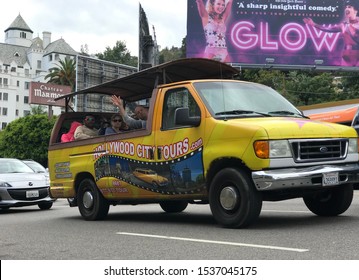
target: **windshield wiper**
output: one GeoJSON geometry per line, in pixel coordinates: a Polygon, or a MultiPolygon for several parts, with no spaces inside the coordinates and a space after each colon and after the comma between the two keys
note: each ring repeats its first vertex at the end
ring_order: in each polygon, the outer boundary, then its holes
{"type": "Polygon", "coordinates": [[[289,111],[284,110],[280,111],[281,110],[277,111],[268,112],[268,114],[273,115],[285,115],[296,116],[305,117],[304,115],[296,113],[289,111]]]}
{"type": "Polygon", "coordinates": [[[271,116],[269,115],[264,113],[248,110],[233,110],[229,111],[224,111],[216,113],[215,115],[235,115],[252,114],[256,114],[264,116],[271,116]]]}

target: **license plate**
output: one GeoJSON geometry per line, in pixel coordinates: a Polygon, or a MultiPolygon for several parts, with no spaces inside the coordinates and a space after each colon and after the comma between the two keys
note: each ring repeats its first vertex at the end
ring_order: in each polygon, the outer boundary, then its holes
{"type": "Polygon", "coordinates": [[[26,198],[34,198],[39,197],[39,192],[38,190],[34,190],[32,191],[26,191],[26,198]]]}
{"type": "Polygon", "coordinates": [[[330,173],[324,173],[323,175],[322,184],[323,186],[338,185],[339,183],[339,177],[338,172],[332,172],[330,173]]]}

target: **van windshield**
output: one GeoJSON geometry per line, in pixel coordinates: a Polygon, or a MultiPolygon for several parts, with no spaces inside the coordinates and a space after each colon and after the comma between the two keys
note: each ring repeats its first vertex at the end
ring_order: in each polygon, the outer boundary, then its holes
{"type": "Polygon", "coordinates": [[[258,117],[263,116],[280,116],[303,117],[300,111],[296,108],[280,94],[271,88],[263,85],[253,83],[230,81],[207,81],[203,82],[195,82],[194,85],[197,91],[206,105],[213,117],[218,118],[258,117]]]}

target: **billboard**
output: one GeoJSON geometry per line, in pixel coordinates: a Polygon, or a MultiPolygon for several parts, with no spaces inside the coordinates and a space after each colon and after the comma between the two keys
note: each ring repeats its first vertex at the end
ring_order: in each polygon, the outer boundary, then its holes
{"type": "Polygon", "coordinates": [[[226,62],[249,64],[272,64],[297,66],[302,65],[312,65],[329,66],[338,68],[359,66],[359,22],[356,14],[359,9],[359,0],[346,1],[342,0],[237,0],[188,0],[187,35],[187,57],[203,57],[215,59],[226,62]]]}
{"type": "Polygon", "coordinates": [[[63,95],[71,93],[71,88],[70,86],[66,86],[46,83],[35,82],[31,82],[30,84],[29,101],[30,104],[35,104],[46,105],[59,106],[64,107],[65,105],[65,99],[63,99],[56,101],[54,99],[62,96],[63,95]]]}

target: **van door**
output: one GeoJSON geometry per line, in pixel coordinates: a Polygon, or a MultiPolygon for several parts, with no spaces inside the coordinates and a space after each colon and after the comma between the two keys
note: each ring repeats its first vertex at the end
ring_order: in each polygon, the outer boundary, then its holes
{"type": "Polygon", "coordinates": [[[201,109],[200,104],[196,100],[187,87],[180,87],[167,90],[162,97],[162,108],[156,118],[157,122],[155,141],[155,157],[157,162],[156,169],[156,173],[160,176],[167,178],[168,181],[166,185],[158,186],[160,191],[167,192],[173,194],[204,194],[206,191],[204,185],[203,150],[203,140],[205,123],[204,118],[204,108],[201,109]],[[199,119],[198,125],[180,125],[176,124],[176,114],[183,108],[188,109],[189,117],[199,119]]]}

